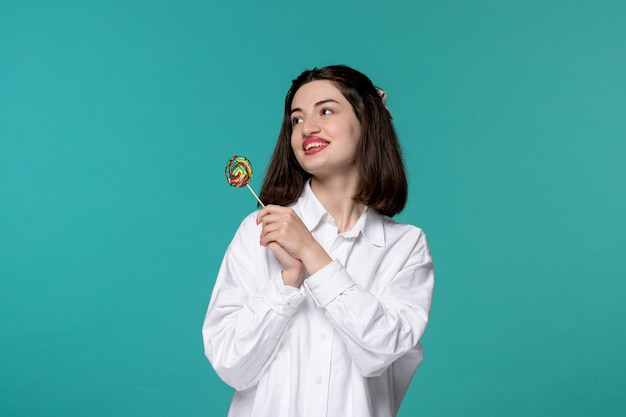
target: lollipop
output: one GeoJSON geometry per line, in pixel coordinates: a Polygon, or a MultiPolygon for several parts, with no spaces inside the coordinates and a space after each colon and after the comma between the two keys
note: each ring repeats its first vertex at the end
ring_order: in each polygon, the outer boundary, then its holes
{"type": "Polygon", "coordinates": [[[252,177],[252,169],[250,161],[246,157],[234,155],[236,156],[231,157],[225,169],[225,175],[228,182],[231,186],[238,188],[246,186],[254,196],[263,208],[265,206],[250,186],[249,183],[252,177]]]}

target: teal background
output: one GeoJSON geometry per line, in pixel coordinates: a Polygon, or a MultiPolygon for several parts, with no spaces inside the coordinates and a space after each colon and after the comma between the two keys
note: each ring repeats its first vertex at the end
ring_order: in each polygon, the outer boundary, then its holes
{"type": "Polygon", "coordinates": [[[421,226],[426,231],[436,263],[436,288],[431,322],[424,338],[426,357],[407,394],[399,416],[625,416],[626,332],[624,253],[626,226],[626,2],[605,0],[585,1],[299,1],[0,1],[0,416],[225,416],[232,391],[221,382],[203,356],[200,329],[221,258],[240,220],[256,206],[249,191],[229,188],[222,174],[225,163],[232,154],[246,154],[256,167],[252,186],[258,190],[280,125],[284,95],[292,79],[306,68],[344,62],[364,72],[386,91],[410,172],[410,202],[398,219],[421,226]]]}

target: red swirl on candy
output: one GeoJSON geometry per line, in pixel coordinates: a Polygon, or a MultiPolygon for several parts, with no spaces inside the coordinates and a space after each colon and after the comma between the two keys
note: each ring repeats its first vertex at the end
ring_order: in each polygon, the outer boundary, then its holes
{"type": "Polygon", "coordinates": [[[239,188],[248,185],[252,177],[252,169],[250,161],[246,157],[234,155],[229,161],[225,169],[225,175],[228,182],[231,186],[239,188]]]}

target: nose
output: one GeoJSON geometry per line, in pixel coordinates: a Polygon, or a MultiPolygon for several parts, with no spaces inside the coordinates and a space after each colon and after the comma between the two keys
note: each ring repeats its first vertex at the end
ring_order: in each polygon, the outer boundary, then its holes
{"type": "Polygon", "coordinates": [[[302,132],[304,138],[311,136],[315,133],[318,133],[320,130],[319,126],[316,120],[311,118],[307,118],[301,123],[303,123],[302,132]]]}

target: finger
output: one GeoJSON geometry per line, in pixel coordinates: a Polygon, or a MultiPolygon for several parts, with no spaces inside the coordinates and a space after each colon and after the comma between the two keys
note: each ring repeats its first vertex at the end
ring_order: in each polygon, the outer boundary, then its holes
{"type": "Polygon", "coordinates": [[[266,232],[261,235],[260,241],[261,245],[265,246],[272,242],[275,242],[281,245],[284,234],[280,229],[275,229],[277,230],[271,230],[266,232]]]}
{"type": "Polygon", "coordinates": [[[295,262],[300,262],[300,259],[297,257],[286,248],[275,241],[271,241],[266,246],[271,249],[275,256],[280,260],[283,265],[290,264],[292,267],[295,262]]]}
{"type": "Polygon", "coordinates": [[[283,222],[279,221],[265,221],[262,223],[261,236],[262,236],[270,232],[278,231],[278,230],[287,228],[287,224],[283,222]]]}
{"type": "Polygon", "coordinates": [[[274,205],[267,205],[266,207],[262,209],[257,213],[257,217],[256,221],[257,225],[266,221],[265,219],[268,215],[280,213],[287,208],[283,208],[285,207],[274,205]]]}
{"type": "Polygon", "coordinates": [[[274,254],[279,260],[283,264],[289,263],[293,265],[295,263],[300,261],[296,258],[295,258],[281,246],[275,242],[270,242],[267,246],[274,254]]]}

